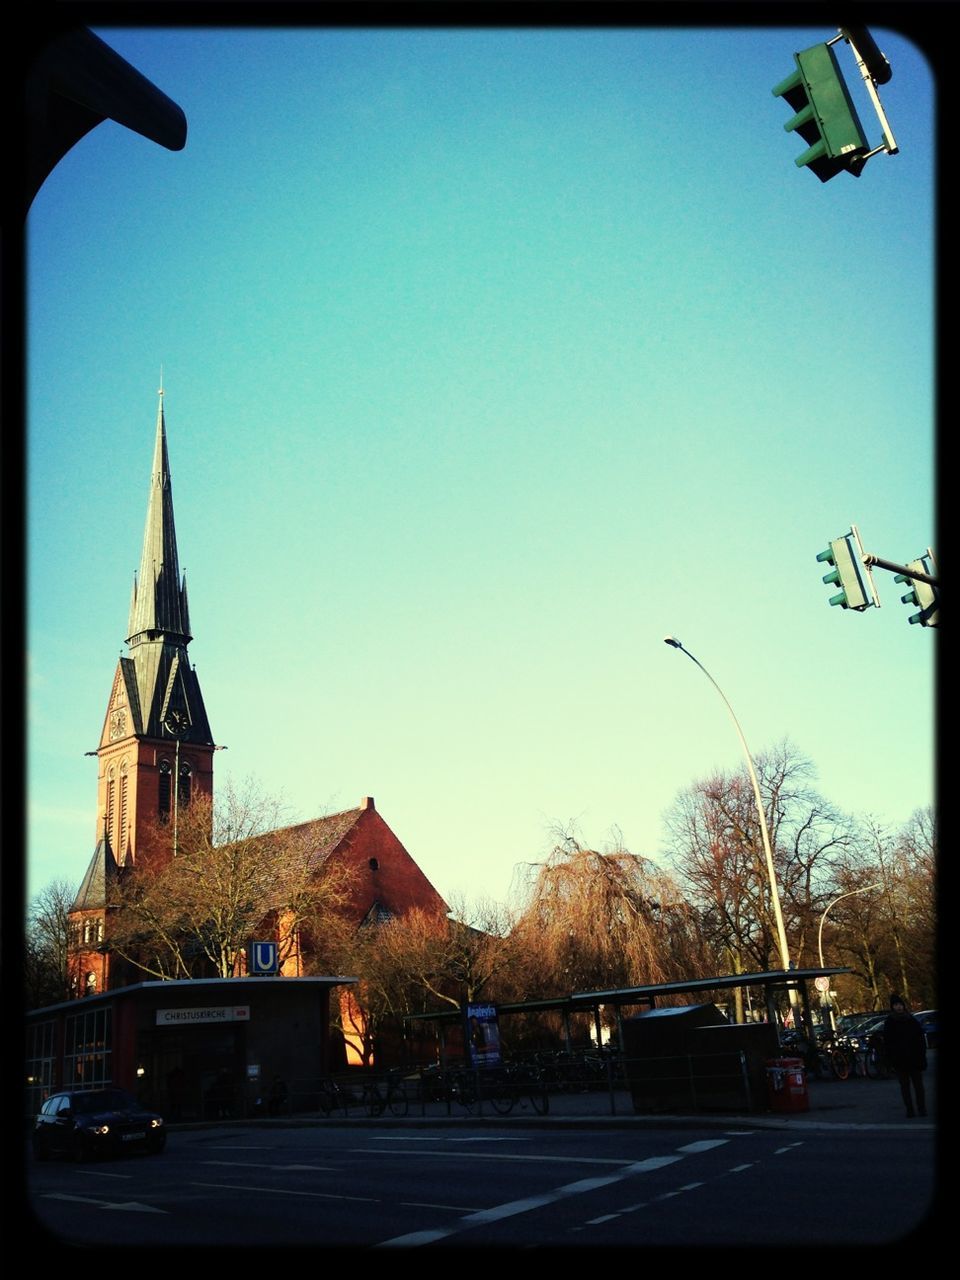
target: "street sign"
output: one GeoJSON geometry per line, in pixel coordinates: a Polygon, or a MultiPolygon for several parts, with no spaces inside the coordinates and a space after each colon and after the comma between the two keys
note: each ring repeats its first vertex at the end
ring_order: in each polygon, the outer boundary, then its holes
{"type": "Polygon", "coordinates": [[[256,976],[275,976],[279,969],[278,944],[274,941],[250,942],[248,950],[248,968],[251,975],[256,976]]]}

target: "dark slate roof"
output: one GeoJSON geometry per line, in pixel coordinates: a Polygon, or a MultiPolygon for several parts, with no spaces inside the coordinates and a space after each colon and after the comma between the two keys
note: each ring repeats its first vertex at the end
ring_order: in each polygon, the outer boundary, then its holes
{"type": "Polygon", "coordinates": [[[119,869],[108,840],[105,836],[98,841],[91,861],[70,910],[70,912],[104,908],[107,904],[108,888],[118,877],[119,869]]]}
{"type": "Polygon", "coordinates": [[[129,622],[128,643],[143,633],[160,633],[186,644],[191,639],[185,583],[181,583],[173,511],[172,490],[161,392],[157,421],[154,455],[139,575],[135,582],[129,622]]]}
{"type": "Polygon", "coordinates": [[[150,738],[162,738],[166,736],[163,724],[168,708],[187,710],[189,729],[182,739],[188,742],[212,744],[213,740],[198,679],[190,663],[185,646],[172,644],[162,637],[141,642],[132,647],[130,661],[135,675],[140,727],[137,731],[150,738]]]}
{"type": "Polygon", "coordinates": [[[140,736],[159,739],[168,736],[163,724],[170,709],[185,713],[188,729],[179,735],[184,742],[214,744],[198,681],[186,651],[191,638],[186,583],[180,576],[162,393],[158,410],[149,496],[139,575],[135,580],[129,618],[128,657],[120,660],[133,722],[133,732],[140,736]]]}

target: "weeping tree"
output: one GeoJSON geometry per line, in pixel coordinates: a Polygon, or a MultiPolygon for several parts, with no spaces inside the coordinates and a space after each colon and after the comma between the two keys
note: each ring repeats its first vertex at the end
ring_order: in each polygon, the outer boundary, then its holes
{"type": "Polygon", "coordinates": [[[624,848],[618,838],[604,851],[584,846],[573,832],[565,831],[544,861],[522,866],[516,887],[521,904],[516,936],[527,957],[527,994],[544,996],[580,990],[644,984],[672,979],[684,964],[686,944],[695,936],[690,914],[674,881],[651,861],[624,848]]]}

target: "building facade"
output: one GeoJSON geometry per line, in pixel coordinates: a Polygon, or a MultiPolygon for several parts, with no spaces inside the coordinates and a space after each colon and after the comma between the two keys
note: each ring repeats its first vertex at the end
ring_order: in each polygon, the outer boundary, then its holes
{"type": "MultiPolygon", "coordinates": [[[[157,413],[145,528],[139,570],[135,576],[128,623],[127,654],[119,659],[113,677],[99,737],[96,841],[94,851],[69,914],[69,959],[71,995],[89,998],[149,977],[110,949],[111,915],[115,887],[132,868],[160,868],[175,855],[186,809],[201,796],[212,800],[215,745],[199,683],[187,651],[192,638],[185,578],[180,574],[162,390],[157,413]]],[[[367,796],[356,809],[315,819],[274,833],[294,840],[313,866],[332,858],[350,873],[350,894],[343,910],[355,926],[401,916],[414,907],[445,916],[447,905],[376,809],[373,798],[367,796]]],[[[310,971],[309,938],[285,944],[282,976],[301,976],[310,971]]],[[[283,915],[267,922],[269,930],[283,931],[283,915]]],[[[238,957],[237,974],[245,972],[238,957]]]]}

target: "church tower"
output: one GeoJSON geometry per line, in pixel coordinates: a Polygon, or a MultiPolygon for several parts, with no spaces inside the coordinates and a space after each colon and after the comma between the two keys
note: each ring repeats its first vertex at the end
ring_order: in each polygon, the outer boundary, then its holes
{"type": "Polygon", "coordinates": [[[109,956],[103,943],[110,930],[107,913],[110,885],[126,867],[168,858],[174,855],[178,815],[198,795],[212,797],[214,745],[197,676],[186,653],[191,637],[186,585],[179,568],[162,392],[159,401],[146,521],[139,574],[135,576],[128,623],[127,656],[118,659],[98,745],[98,826],[95,853],[70,911],[72,971],[76,995],[92,994],[111,985],[109,956]]]}

